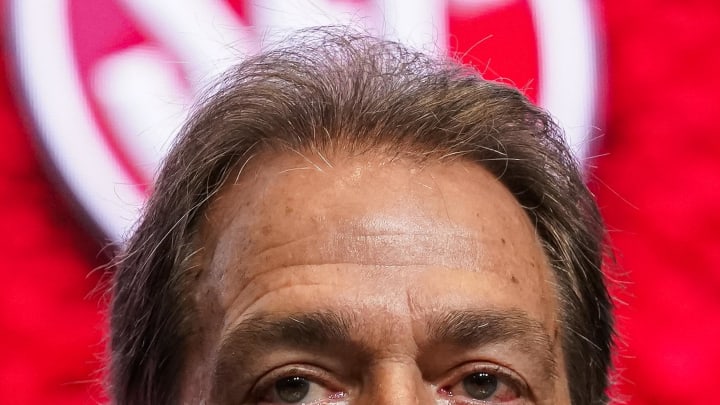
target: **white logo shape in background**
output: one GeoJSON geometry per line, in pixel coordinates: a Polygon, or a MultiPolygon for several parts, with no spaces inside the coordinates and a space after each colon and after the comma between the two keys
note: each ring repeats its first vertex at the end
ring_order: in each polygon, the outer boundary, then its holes
{"type": "MultiPolygon", "coordinates": [[[[151,179],[185,116],[186,108],[200,90],[244,54],[256,51],[265,39],[275,40],[298,28],[332,24],[360,24],[372,32],[404,42],[416,48],[443,52],[448,38],[447,16],[448,0],[370,0],[349,2],[336,0],[268,0],[247,2],[253,19],[251,26],[242,21],[224,1],[212,0],[183,2],[181,7],[173,0],[119,0],[129,12],[134,22],[165,49],[142,46],[130,47],[106,56],[92,68],[92,90],[123,152],[145,179],[151,179]],[[168,60],[168,53],[182,61],[182,78],[169,67],[179,61],[168,60]]],[[[119,241],[135,221],[146,196],[117,162],[115,154],[104,140],[101,130],[92,115],[81,85],[68,26],[68,3],[64,1],[17,0],[12,3],[12,18],[17,57],[24,88],[43,143],[68,186],[102,230],[114,241],[119,241]]],[[[539,103],[555,116],[567,132],[571,144],[580,158],[585,157],[595,105],[595,57],[592,21],[587,5],[581,0],[528,0],[533,14],[539,49],[539,103]]],[[[488,10],[514,0],[450,0],[451,5],[475,12],[488,10]]]]}

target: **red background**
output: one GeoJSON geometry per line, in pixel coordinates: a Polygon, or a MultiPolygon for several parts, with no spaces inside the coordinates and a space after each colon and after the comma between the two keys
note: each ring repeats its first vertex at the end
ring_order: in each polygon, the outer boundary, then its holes
{"type": "MultiPolygon", "coordinates": [[[[619,266],[625,272],[618,317],[622,341],[618,356],[619,376],[616,397],[630,404],[703,404],[717,401],[714,383],[720,382],[720,272],[720,42],[720,3],[715,0],[608,0],[596,2],[600,24],[605,34],[605,107],[601,119],[602,138],[591,181],[611,231],[619,266]]],[[[4,36],[0,45],[0,311],[0,403],[45,404],[91,404],[103,400],[98,382],[102,377],[105,297],[100,286],[102,271],[91,271],[108,260],[96,238],[90,234],[61,192],[54,177],[41,164],[39,149],[32,143],[30,122],[21,113],[11,91],[17,84],[8,66],[9,40],[4,36]]],[[[7,23],[6,10],[1,6],[0,21],[7,23]]]]}

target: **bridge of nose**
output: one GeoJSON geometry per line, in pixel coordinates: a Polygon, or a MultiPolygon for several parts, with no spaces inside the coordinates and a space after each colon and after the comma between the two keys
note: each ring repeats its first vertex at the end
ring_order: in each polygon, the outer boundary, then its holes
{"type": "Polygon", "coordinates": [[[364,379],[354,403],[366,405],[374,404],[378,405],[385,404],[401,405],[410,404],[416,405],[425,404],[436,404],[438,399],[436,392],[436,387],[432,386],[431,382],[425,381],[422,373],[415,360],[409,357],[391,357],[375,361],[368,370],[368,374],[364,379]]]}

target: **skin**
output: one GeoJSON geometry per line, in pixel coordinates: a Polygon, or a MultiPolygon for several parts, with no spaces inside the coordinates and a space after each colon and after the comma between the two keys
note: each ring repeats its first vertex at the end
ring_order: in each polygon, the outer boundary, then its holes
{"type": "Polygon", "coordinates": [[[202,247],[193,259],[202,272],[195,298],[205,323],[198,329],[189,358],[182,396],[187,403],[280,403],[276,382],[293,376],[303,378],[310,386],[303,403],[400,404],[570,404],[560,342],[558,307],[552,272],[529,219],[510,192],[479,165],[461,160],[418,164],[406,158],[325,156],[318,154],[281,153],[254,157],[232,183],[226,185],[209,207],[200,234],[202,247]],[[485,400],[472,399],[463,381],[480,372],[497,378],[497,391],[485,400]]]}

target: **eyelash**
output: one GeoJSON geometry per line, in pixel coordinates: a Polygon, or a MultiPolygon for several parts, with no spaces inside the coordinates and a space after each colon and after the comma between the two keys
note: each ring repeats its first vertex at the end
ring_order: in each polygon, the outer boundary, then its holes
{"type": "Polygon", "coordinates": [[[527,383],[515,373],[503,366],[497,364],[472,362],[456,367],[449,377],[442,384],[436,385],[441,389],[454,386],[461,383],[464,378],[476,373],[486,373],[496,375],[499,380],[509,385],[509,387],[517,393],[519,397],[533,398],[533,395],[527,383]]]}
{"type": "Polygon", "coordinates": [[[312,382],[320,385],[330,390],[334,390],[339,385],[331,380],[327,372],[322,371],[311,365],[294,365],[288,368],[279,367],[273,370],[261,377],[252,389],[250,393],[250,398],[255,402],[261,401],[264,397],[274,386],[277,381],[284,378],[295,377],[300,377],[305,378],[312,382]]]}
{"type": "MultiPolygon", "coordinates": [[[[302,377],[329,390],[341,392],[340,384],[332,379],[328,373],[311,365],[294,365],[288,368],[276,368],[260,378],[250,392],[250,398],[255,402],[262,401],[278,380],[291,377],[302,377]]],[[[516,374],[507,368],[497,364],[472,362],[456,367],[449,377],[445,379],[443,383],[435,385],[441,389],[454,386],[462,382],[464,378],[476,373],[486,373],[498,376],[499,380],[507,384],[521,397],[532,398],[532,393],[526,382],[516,374]]]]}

